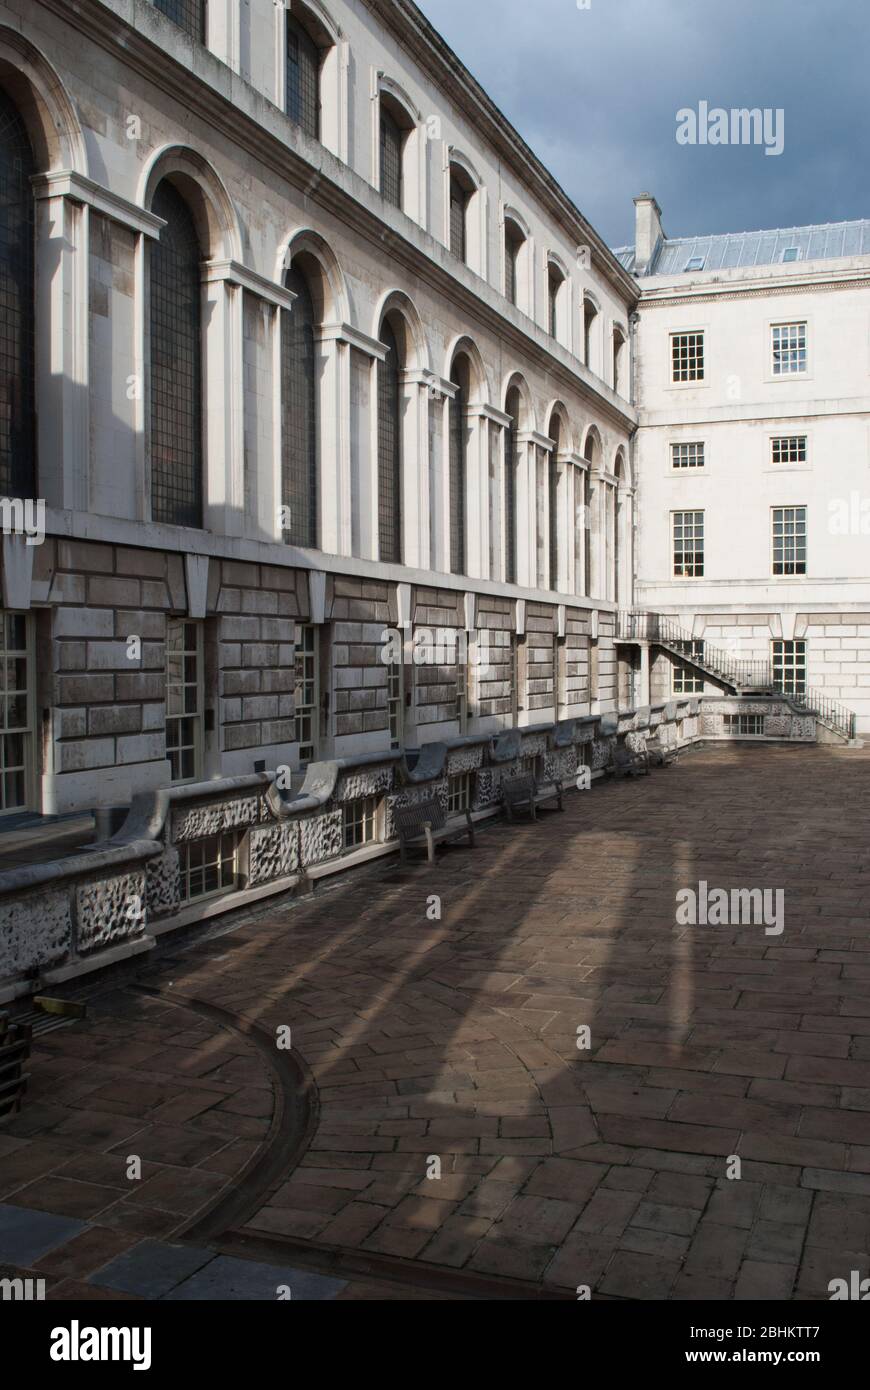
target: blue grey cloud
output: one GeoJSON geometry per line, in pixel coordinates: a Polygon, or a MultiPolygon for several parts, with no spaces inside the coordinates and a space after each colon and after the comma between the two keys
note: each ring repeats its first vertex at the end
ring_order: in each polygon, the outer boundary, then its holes
{"type": "Polygon", "coordinates": [[[588,10],[569,0],[418,0],[421,9],[608,242],[623,245],[633,240],[633,195],[648,189],[658,197],[667,234],[674,236],[837,221],[870,215],[866,187],[868,135],[867,60],[870,11],[863,0],[649,0],[592,0],[588,10]],[[712,107],[783,108],[785,148],[779,157],[766,156],[761,146],[679,146],[676,141],[676,112],[704,100],[712,107]]]}

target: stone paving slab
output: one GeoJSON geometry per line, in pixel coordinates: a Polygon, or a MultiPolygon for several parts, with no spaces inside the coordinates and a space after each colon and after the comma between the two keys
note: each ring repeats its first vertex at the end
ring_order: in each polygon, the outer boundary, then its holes
{"type": "MultiPolygon", "coordinates": [[[[284,1025],[318,1089],[318,1124],[304,1153],[263,1194],[246,1227],[269,1264],[294,1268],[306,1246],[348,1249],[470,1275],[522,1279],[559,1292],[585,1285],[608,1298],[827,1298],[830,1279],[870,1274],[870,859],[870,753],[858,749],[732,746],[698,751],[654,775],[566,796],[566,811],[538,824],[482,828],[477,850],[444,849],[434,867],[386,862],[298,902],[268,904],[223,935],[146,965],[144,979],[242,1016],[272,1036],[284,1025]],[[677,892],[707,886],[784,891],[784,930],[767,934],[763,924],[693,925],[676,921],[677,892]],[[733,1155],[743,1163],[740,1180],[728,1178],[733,1155]]],[[[97,998],[89,1020],[38,1041],[29,1104],[0,1134],[0,1201],[87,1218],[94,1249],[70,1241],[52,1254],[69,1290],[93,1286],[92,1261],[124,1256],[110,1241],[165,1240],[239,1180],[244,1164],[268,1142],[274,1100],[269,1067],[247,1040],[186,1010],[118,987],[97,998]],[[122,1164],[140,1151],[143,1177],[132,1191],[122,1164]]],[[[338,1297],[376,1297],[387,1276],[350,1284],[338,1297]]]]}

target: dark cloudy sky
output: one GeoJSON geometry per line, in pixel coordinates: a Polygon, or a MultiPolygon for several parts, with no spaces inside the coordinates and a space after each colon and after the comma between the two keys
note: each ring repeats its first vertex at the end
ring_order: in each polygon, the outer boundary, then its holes
{"type": "Polygon", "coordinates": [[[867,173],[870,166],[870,5],[867,0],[591,0],[590,9],[578,9],[577,0],[416,0],[423,11],[611,246],[633,241],[633,195],[648,189],[657,196],[668,236],[792,226],[870,216],[867,173]],[[676,143],[676,111],[704,100],[712,107],[784,108],[785,148],[779,157],[766,156],[762,147],[681,146],[676,143]]]}

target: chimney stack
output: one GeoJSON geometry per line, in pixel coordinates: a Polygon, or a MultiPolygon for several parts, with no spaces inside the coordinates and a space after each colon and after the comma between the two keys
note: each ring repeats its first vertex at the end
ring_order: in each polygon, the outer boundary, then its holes
{"type": "Polygon", "coordinates": [[[647,191],[634,198],[636,213],[635,250],[635,273],[639,275],[646,273],[654,257],[659,243],[664,236],[661,218],[661,210],[654,196],[647,191]]]}

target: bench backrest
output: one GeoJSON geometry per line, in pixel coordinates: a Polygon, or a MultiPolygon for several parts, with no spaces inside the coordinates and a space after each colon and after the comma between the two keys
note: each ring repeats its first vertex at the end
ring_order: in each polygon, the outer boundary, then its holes
{"type": "Polygon", "coordinates": [[[537,789],[535,778],[531,775],[525,775],[502,780],[502,792],[505,802],[511,805],[528,801],[535,798],[537,789]]]}
{"type": "Polygon", "coordinates": [[[393,819],[400,839],[408,839],[415,838],[423,834],[423,825],[428,822],[434,830],[444,829],[446,823],[443,808],[440,801],[436,797],[393,808],[393,819]]]}

